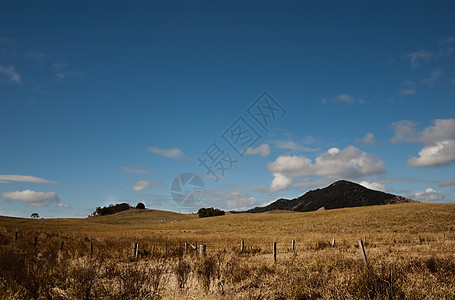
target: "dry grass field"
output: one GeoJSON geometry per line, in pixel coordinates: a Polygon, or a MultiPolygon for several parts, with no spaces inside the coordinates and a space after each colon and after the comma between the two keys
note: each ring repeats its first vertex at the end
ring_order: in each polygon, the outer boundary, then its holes
{"type": "Polygon", "coordinates": [[[77,219],[28,219],[0,217],[0,299],[218,299],[455,299],[455,204],[410,203],[301,213],[291,212],[252,214],[236,214],[200,219],[196,216],[163,211],[131,209],[114,215],[77,219]],[[185,252],[184,243],[208,246],[206,256],[197,255],[190,245],[185,252]],[[363,262],[358,246],[358,239],[364,239],[368,265],[363,262]],[[139,243],[139,254],[137,259],[132,256],[132,243],[139,243]],[[273,242],[277,242],[277,262],[273,260],[273,242]],[[244,252],[239,252],[242,239],[245,243],[244,252]],[[295,240],[295,251],[291,247],[291,240],[295,240]],[[335,246],[330,245],[335,238],[335,246]]]}

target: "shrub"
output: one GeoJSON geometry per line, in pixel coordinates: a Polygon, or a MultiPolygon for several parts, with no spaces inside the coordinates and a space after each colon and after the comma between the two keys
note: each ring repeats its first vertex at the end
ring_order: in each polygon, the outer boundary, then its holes
{"type": "Polygon", "coordinates": [[[199,218],[201,218],[215,216],[225,215],[225,212],[219,209],[215,209],[212,207],[210,208],[200,208],[198,211],[199,218]]]}
{"type": "Polygon", "coordinates": [[[145,204],[141,202],[140,202],[136,205],[136,209],[145,209],[145,204]]]}

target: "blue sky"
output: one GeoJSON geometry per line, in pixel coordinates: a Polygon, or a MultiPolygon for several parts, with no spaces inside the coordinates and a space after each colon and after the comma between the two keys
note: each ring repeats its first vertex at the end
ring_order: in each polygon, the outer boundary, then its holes
{"type": "Polygon", "coordinates": [[[43,217],[86,217],[98,206],[127,202],[133,205],[143,201],[149,208],[188,212],[196,211],[198,207],[182,207],[170,194],[171,183],[178,174],[194,173],[202,179],[206,191],[197,205],[213,206],[228,210],[260,206],[282,197],[294,198],[311,189],[323,187],[339,179],[346,179],[374,188],[424,201],[437,202],[455,202],[455,18],[453,1],[387,1],[379,3],[360,1],[341,2],[317,1],[137,1],[133,3],[117,1],[2,1],[0,5],[0,215],[29,217],[35,211],[43,217]],[[216,179],[201,163],[210,153],[219,159],[210,166],[220,175],[216,179]],[[238,128],[240,137],[230,145],[238,128]],[[234,150],[241,142],[240,154],[234,150]]]}

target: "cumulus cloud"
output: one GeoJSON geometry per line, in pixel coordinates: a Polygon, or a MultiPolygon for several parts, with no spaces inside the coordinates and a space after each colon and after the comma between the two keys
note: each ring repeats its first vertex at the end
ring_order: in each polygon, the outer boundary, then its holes
{"type": "Polygon", "coordinates": [[[162,183],[157,181],[153,181],[139,180],[141,181],[136,182],[132,189],[134,190],[132,191],[140,191],[146,188],[152,187],[153,188],[157,188],[162,187],[162,183]]]}
{"type": "Polygon", "coordinates": [[[376,182],[360,181],[359,184],[367,188],[374,190],[385,192],[387,191],[387,188],[383,184],[376,182]]]}
{"type": "Polygon", "coordinates": [[[455,140],[445,140],[426,146],[418,153],[418,157],[413,157],[408,160],[408,165],[412,167],[441,167],[446,165],[451,162],[455,162],[455,140]]]}
{"type": "Polygon", "coordinates": [[[8,199],[17,200],[31,206],[47,206],[54,202],[57,203],[59,202],[59,198],[57,196],[55,192],[38,192],[30,190],[23,190],[25,191],[3,192],[3,197],[8,199]]]}
{"type": "Polygon", "coordinates": [[[414,199],[418,201],[428,202],[437,201],[443,200],[445,198],[444,194],[431,188],[428,188],[424,191],[418,191],[414,193],[414,199]]]}
{"type": "Polygon", "coordinates": [[[365,136],[361,139],[357,139],[356,142],[359,143],[369,145],[374,145],[376,142],[374,134],[370,132],[369,132],[365,134],[365,136]]]}
{"type": "Polygon", "coordinates": [[[148,150],[151,152],[159,155],[162,156],[175,159],[183,158],[184,157],[184,153],[178,148],[162,149],[163,148],[154,147],[150,147],[148,150]]]}
{"type": "Polygon", "coordinates": [[[447,165],[448,163],[455,162],[455,119],[436,119],[431,126],[426,127],[424,130],[420,131],[416,129],[417,123],[405,120],[394,123],[390,126],[395,130],[395,136],[390,140],[394,143],[403,142],[412,143],[421,143],[425,145],[419,152],[417,157],[413,157],[408,160],[408,165],[412,167],[439,167],[447,165]]]}
{"type": "Polygon", "coordinates": [[[406,120],[402,120],[398,122],[392,123],[391,127],[392,127],[395,132],[394,137],[390,140],[394,143],[405,142],[415,142],[427,144],[434,143],[439,141],[452,139],[455,135],[455,119],[437,119],[433,121],[433,125],[430,126],[419,132],[416,127],[418,123],[406,120]]]}
{"type": "Polygon", "coordinates": [[[37,177],[24,175],[0,175],[0,182],[21,182],[40,183],[46,183],[55,184],[56,182],[37,177]]]}
{"type": "Polygon", "coordinates": [[[10,83],[11,82],[19,84],[21,83],[21,78],[20,74],[16,71],[15,66],[11,65],[6,66],[4,65],[0,65],[0,73],[5,75],[8,79],[10,83]]]}
{"type": "Polygon", "coordinates": [[[268,156],[270,153],[270,146],[267,144],[262,144],[256,148],[248,147],[245,153],[247,155],[254,155],[258,154],[264,157],[268,156]]]}
{"type": "Polygon", "coordinates": [[[292,177],[289,177],[284,175],[280,173],[274,173],[274,178],[271,183],[270,186],[270,191],[274,192],[280,190],[286,189],[292,185],[293,181],[292,177]]]}
{"type": "MultiPolygon", "coordinates": [[[[273,173],[274,177],[270,189],[277,190],[288,188],[292,183],[294,177],[304,177],[302,181],[308,183],[308,176],[320,176],[332,179],[335,178],[362,178],[366,176],[381,174],[385,172],[385,165],[383,161],[374,155],[362,151],[356,147],[349,146],[344,149],[332,148],[328,149],[327,152],[315,158],[314,162],[305,156],[289,155],[280,155],[274,162],[270,162],[267,166],[268,170],[273,173]]],[[[304,186],[301,181],[297,186],[304,186]]]]}
{"type": "Polygon", "coordinates": [[[254,207],[258,205],[258,200],[253,196],[248,193],[235,191],[215,190],[207,190],[206,195],[207,201],[203,204],[206,206],[211,206],[220,208],[224,210],[246,210],[254,207]]]}

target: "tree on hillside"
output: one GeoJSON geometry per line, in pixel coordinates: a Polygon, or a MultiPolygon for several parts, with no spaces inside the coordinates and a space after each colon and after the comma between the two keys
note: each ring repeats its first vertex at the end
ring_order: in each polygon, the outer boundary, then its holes
{"type": "Polygon", "coordinates": [[[218,216],[225,215],[225,212],[219,209],[215,209],[212,207],[210,208],[200,208],[198,211],[199,218],[209,217],[214,216],[218,216]]]}
{"type": "Polygon", "coordinates": [[[97,207],[95,211],[92,214],[92,216],[99,216],[112,214],[130,209],[132,207],[127,203],[121,203],[119,204],[114,204],[116,205],[110,204],[109,206],[101,207],[97,207]]]}
{"type": "Polygon", "coordinates": [[[31,214],[31,218],[35,218],[38,219],[39,218],[39,214],[35,212],[31,214]]]}
{"type": "Polygon", "coordinates": [[[140,202],[136,205],[136,209],[145,209],[145,204],[141,202],[140,202]]]}

